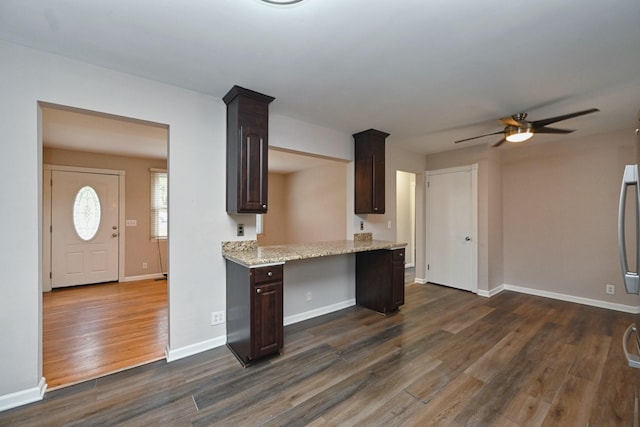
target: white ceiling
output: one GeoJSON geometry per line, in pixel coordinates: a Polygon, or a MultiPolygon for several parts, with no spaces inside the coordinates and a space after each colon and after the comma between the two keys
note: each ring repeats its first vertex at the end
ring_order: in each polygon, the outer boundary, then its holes
{"type": "MultiPolygon", "coordinates": [[[[236,84],[276,97],[269,111],[350,133],[372,128],[391,133],[388,142],[422,154],[457,148],[452,141],[502,129],[497,119],[519,112],[528,112],[531,121],[594,107],[602,112],[569,120],[558,126],[578,130],[567,136],[537,135],[532,142],[574,137],[635,127],[640,101],[640,0],[540,0],[532,2],[491,0],[306,0],[297,5],[280,7],[253,0],[191,0],[187,2],[160,0],[94,1],[4,0],[0,1],[0,38],[5,40],[220,97],[236,84]]],[[[488,137],[467,143],[491,143],[500,138],[488,137]]]]}

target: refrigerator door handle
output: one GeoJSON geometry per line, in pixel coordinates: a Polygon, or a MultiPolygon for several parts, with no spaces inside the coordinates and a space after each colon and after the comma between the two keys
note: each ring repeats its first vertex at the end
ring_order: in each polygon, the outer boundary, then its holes
{"type": "Polygon", "coordinates": [[[636,330],[635,324],[631,324],[626,330],[623,337],[623,348],[628,365],[633,368],[640,368],[640,356],[636,354],[631,354],[628,350],[628,341],[631,334],[635,334],[636,349],[640,346],[637,329],[636,330]]]}
{"type": "MultiPolygon", "coordinates": [[[[622,270],[626,291],[630,294],[638,294],[640,291],[640,277],[638,272],[630,272],[628,267],[625,238],[625,215],[627,192],[628,186],[636,186],[636,205],[635,210],[636,230],[640,224],[640,210],[638,205],[640,202],[640,189],[638,185],[638,165],[626,165],[623,177],[619,204],[618,227],[618,236],[619,250],[622,270]]],[[[636,269],[640,264],[640,237],[636,243],[639,246],[636,251],[636,269]]]]}

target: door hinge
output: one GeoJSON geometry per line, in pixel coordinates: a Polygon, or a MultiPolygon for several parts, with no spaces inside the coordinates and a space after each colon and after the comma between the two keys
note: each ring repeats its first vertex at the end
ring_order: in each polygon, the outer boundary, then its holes
{"type": "Polygon", "coordinates": [[[427,188],[431,187],[430,186],[430,182],[428,180],[427,182],[427,188]]]}
{"type": "Polygon", "coordinates": [[[49,278],[52,279],[52,272],[49,273],[49,278]]]}
{"type": "Polygon", "coordinates": [[[427,270],[430,270],[430,266],[429,263],[427,266],[427,270]]]}
{"type": "Polygon", "coordinates": [[[50,225],[50,233],[52,233],[52,225],[50,225]]]}

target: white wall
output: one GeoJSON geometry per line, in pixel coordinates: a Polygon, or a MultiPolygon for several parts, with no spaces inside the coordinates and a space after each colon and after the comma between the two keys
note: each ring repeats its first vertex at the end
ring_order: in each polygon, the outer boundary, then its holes
{"type": "MultiPolygon", "coordinates": [[[[0,56],[4,59],[0,72],[0,131],[3,154],[0,158],[0,166],[8,179],[1,180],[0,229],[4,240],[0,248],[0,341],[2,348],[0,371],[0,409],[38,399],[42,391],[41,332],[41,258],[40,254],[41,194],[41,145],[38,126],[40,101],[140,119],[169,125],[170,224],[169,255],[169,359],[176,358],[225,343],[225,325],[210,326],[210,311],[225,310],[225,271],[220,241],[234,240],[236,222],[246,223],[246,239],[255,239],[255,216],[227,215],[225,211],[225,105],[220,99],[0,41],[0,56]]],[[[351,160],[353,149],[350,135],[276,116],[270,122],[270,141],[275,146],[351,160]]]]}

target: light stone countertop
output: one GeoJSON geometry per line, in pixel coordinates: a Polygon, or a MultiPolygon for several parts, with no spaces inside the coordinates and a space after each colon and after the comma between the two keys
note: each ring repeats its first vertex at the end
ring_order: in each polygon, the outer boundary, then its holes
{"type": "Polygon", "coordinates": [[[265,246],[259,247],[255,241],[235,242],[223,242],[223,255],[226,259],[250,268],[267,265],[282,264],[288,261],[301,260],[329,256],[377,250],[401,248],[408,244],[377,240],[341,240],[339,241],[331,241],[296,244],[265,246]]]}

